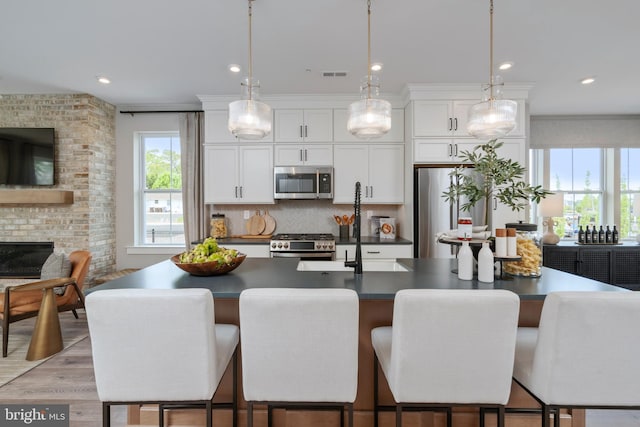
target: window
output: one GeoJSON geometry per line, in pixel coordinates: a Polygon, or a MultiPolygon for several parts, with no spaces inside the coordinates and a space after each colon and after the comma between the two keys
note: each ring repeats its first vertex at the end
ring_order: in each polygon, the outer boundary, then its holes
{"type": "Polygon", "coordinates": [[[564,191],[564,218],[558,218],[555,231],[559,236],[572,237],[577,233],[579,226],[590,226],[602,224],[603,189],[602,182],[602,149],[596,148],[588,148],[576,149],[569,148],[565,149],[549,149],[549,162],[550,182],[548,188],[554,191],[564,191]]]}
{"type": "Polygon", "coordinates": [[[640,232],[640,167],[640,148],[620,148],[620,216],[621,216],[619,233],[621,239],[630,238],[636,239],[640,232]]]}
{"type": "Polygon", "coordinates": [[[138,244],[147,245],[185,245],[182,202],[182,189],[179,134],[175,132],[164,132],[162,133],[139,133],[140,158],[139,177],[140,188],[138,205],[140,214],[138,220],[138,244]]]}

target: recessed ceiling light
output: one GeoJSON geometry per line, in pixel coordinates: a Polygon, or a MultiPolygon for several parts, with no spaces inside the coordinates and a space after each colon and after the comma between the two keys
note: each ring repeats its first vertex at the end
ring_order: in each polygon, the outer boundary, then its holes
{"type": "Polygon", "coordinates": [[[239,73],[241,69],[242,68],[238,65],[236,64],[233,64],[229,65],[229,71],[233,72],[234,73],[239,73]]]}
{"type": "Polygon", "coordinates": [[[511,69],[513,66],[514,65],[513,62],[504,62],[500,64],[499,64],[498,68],[503,71],[511,69]]]}
{"type": "Polygon", "coordinates": [[[585,78],[580,81],[582,83],[580,84],[586,85],[591,84],[595,82],[595,77],[588,77],[586,78],[585,78]]]}
{"type": "Polygon", "coordinates": [[[383,64],[381,63],[373,63],[371,66],[371,70],[374,71],[379,71],[383,68],[383,64]]]}
{"type": "Polygon", "coordinates": [[[106,85],[111,83],[110,79],[104,76],[97,76],[97,81],[102,84],[104,84],[106,85]]]}

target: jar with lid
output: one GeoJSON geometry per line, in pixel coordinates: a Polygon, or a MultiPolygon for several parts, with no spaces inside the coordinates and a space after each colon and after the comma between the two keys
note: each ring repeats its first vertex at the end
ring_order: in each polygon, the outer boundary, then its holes
{"type": "Polygon", "coordinates": [[[457,236],[458,240],[472,240],[472,233],[473,227],[472,218],[468,217],[459,217],[458,222],[457,236]]]}
{"type": "Polygon", "coordinates": [[[506,224],[506,228],[514,228],[516,231],[516,247],[517,255],[522,258],[517,261],[509,261],[504,263],[504,271],[513,276],[537,277],[541,276],[542,260],[542,249],[541,242],[537,233],[537,225],[520,222],[516,223],[510,223],[506,224]]]}
{"type": "Polygon", "coordinates": [[[227,228],[226,219],[224,214],[216,213],[217,214],[212,214],[210,222],[211,230],[210,235],[214,238],[227,238],[227,228]]]}

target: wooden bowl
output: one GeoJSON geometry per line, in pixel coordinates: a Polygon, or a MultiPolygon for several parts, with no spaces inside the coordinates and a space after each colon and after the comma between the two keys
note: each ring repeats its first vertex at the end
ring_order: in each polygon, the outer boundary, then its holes
{"type": "Polygon", "coordinates": [[[247,255],[239,253],[230,264],[220,264],[217,262],[191,263],[180,263],[180,254],[171,257],[171,261],[178,267],[189,274],[197,276],[209,276],[225,274],[235,269],[243,262],[247,255]]]}

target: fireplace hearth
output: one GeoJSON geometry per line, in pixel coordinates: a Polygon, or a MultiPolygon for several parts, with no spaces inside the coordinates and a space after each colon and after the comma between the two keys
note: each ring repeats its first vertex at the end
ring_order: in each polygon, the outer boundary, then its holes
{"type": "Polygon", "coordinates": [[[0,278],[39,278],[43,264],[54,250],[54,242],[0,242],[0,278]]]}

